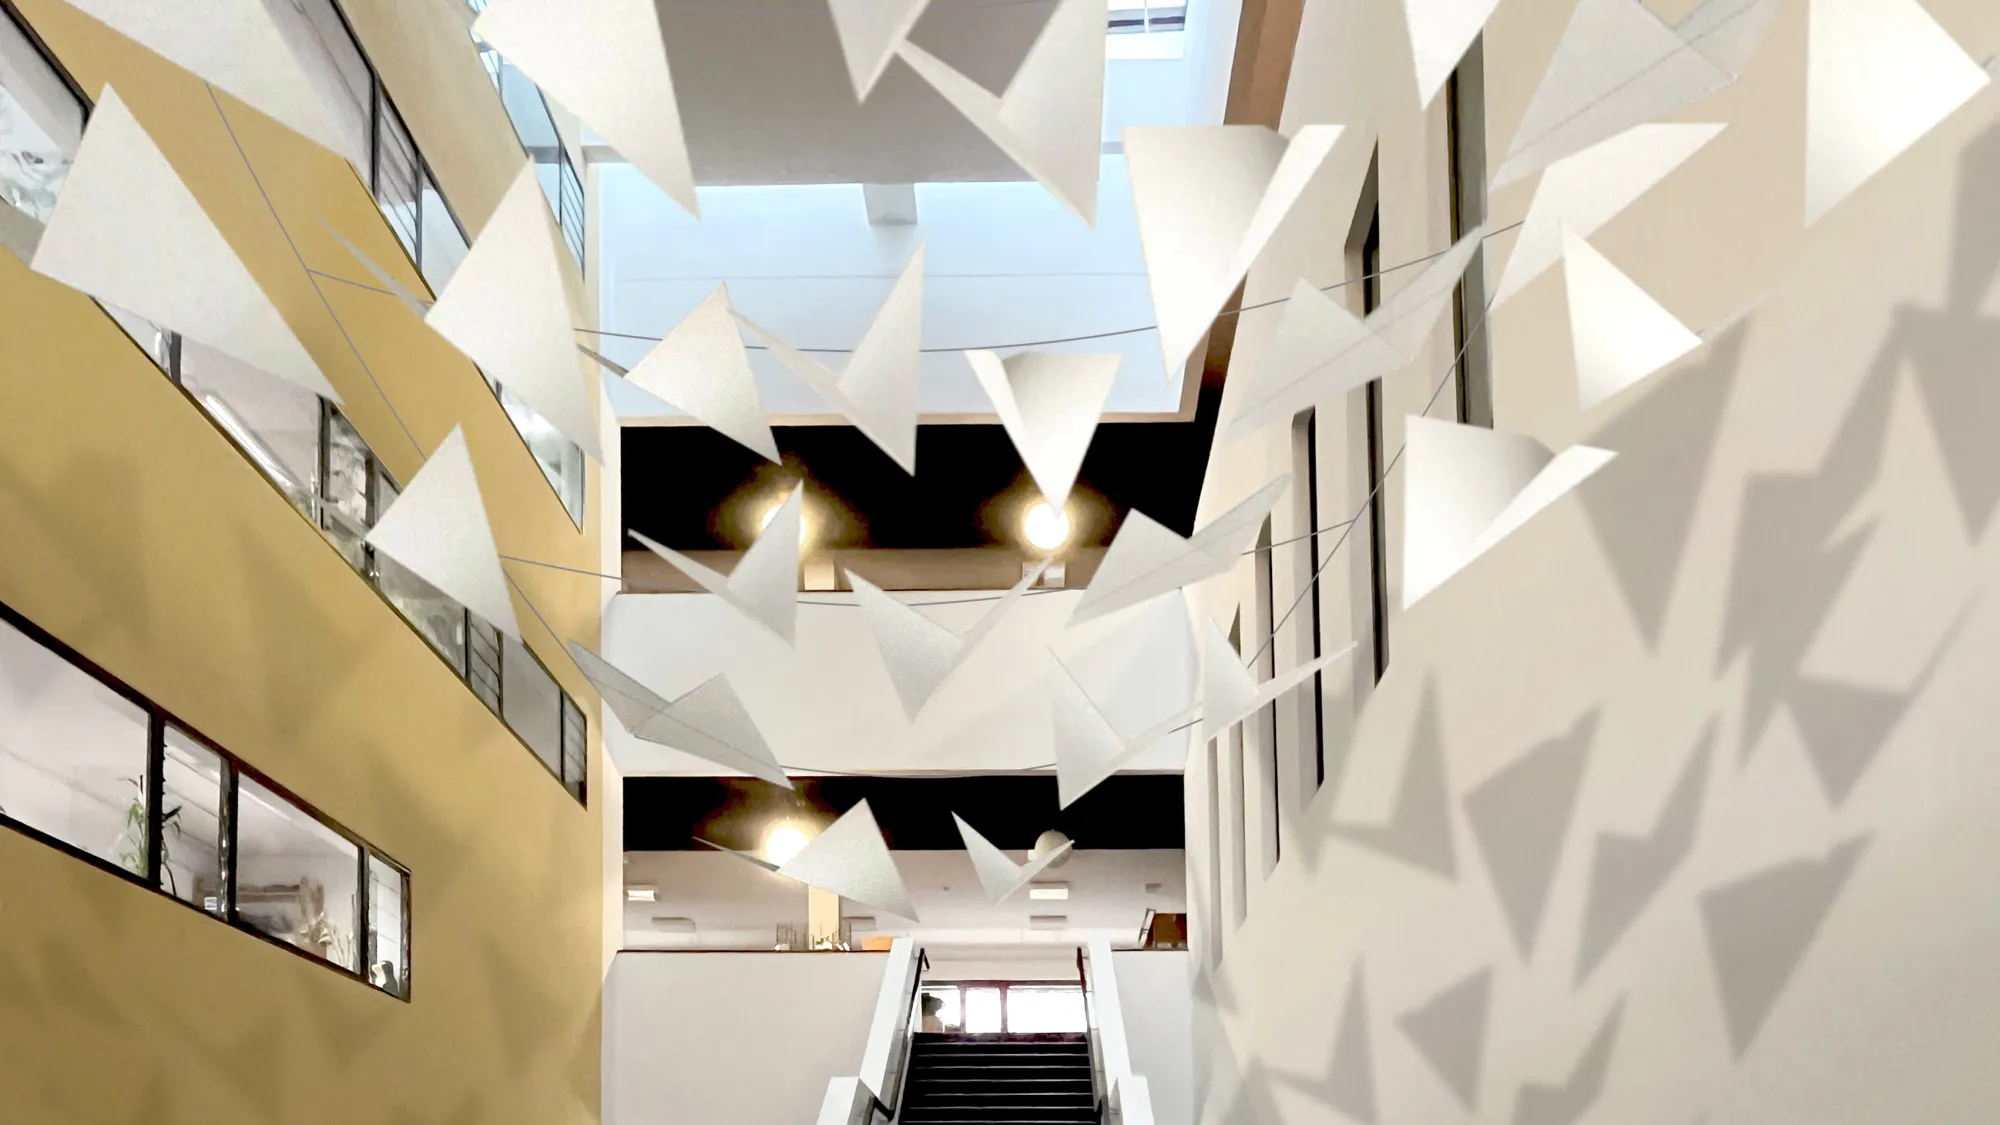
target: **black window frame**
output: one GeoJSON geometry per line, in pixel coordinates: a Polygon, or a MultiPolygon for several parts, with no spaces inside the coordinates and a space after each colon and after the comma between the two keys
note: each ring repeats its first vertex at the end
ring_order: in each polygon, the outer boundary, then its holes
{"type": "MultiPolygon", "coordinates": [[[[403,1002],[410,1003],[415,960],[411,929],[416,880],[409,868],[216,742],[191,724],[79,652],[4,602],[0,602],[0,621],[135,706],[147,715],[147,871],[137,873],[0,812],[0,825],[234,929],[403,1002]],[[357,970],[327,960],[240,921],[236,899],[238,792],[245,776],[356,847],[359,873],[366,878],[370,856],[399,872],[403,879],[404,974],[400,993],[375,985],[368,979],[366,962],[357,970]],[[219,916],[161,886],[165,731],[170,727],[217,756],[222,764],[222,815],[219,834],[223,911],[219,916]]],[[[368,918],[366,882],[359,883],[356,942],[365,952],[368,918]]]]}
{"type": "MultiPolygon", "coordinates": [[[[1364,387],[1366,442],[1367,518],[1369,522],[1370,592],[1373,667],[1376,684],[1385,676],[1389,658],[1387,573],[1384,441],[1384,410],[1383,381],[1379,378],[1369,381],[1364,387]]],[[[1360,248],[1363,313],[1372,313],[1381,304],[1381,209],[1377,198],[1360,248]]]]}

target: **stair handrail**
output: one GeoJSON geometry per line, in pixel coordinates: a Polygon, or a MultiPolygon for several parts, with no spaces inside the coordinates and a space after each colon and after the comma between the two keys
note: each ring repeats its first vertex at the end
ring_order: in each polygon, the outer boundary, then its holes
{"type": "MultiPolygon", "coordinates": [[[[1147,1079],[1132,1073],[1126,1027],[1109,940],[1097,939],[1087,945],[1090,973],[1085,982],[1086,1001],[1091,1022],[1097,1033],[1092,1036],[1094,1055],[1101,1057],[1109,1105],[1119,1125],[1154,1125],[1147,1079]]],[[[1080,971],[1085,959],[1085,950],[1079,950],[1080,971]]]]}
{"type": "Polygon", "coordinates": [[[894,1120],[902,1069],[906,1070],[913,1010],[919,1002],[920,983],[928,962],[926,953],[908,937],[895,939],[890,948],[858,1075],[830,1079],[817,1121],[818,1125],[872,1125],[876,1114],[894,1120]]]}

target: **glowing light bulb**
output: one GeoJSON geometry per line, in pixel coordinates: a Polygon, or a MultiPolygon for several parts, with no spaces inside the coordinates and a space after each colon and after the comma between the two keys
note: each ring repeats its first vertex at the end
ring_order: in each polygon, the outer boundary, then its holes
{"type": "Polygon", "coordinates": [[[1066,514],[1055,509],[1045,501],[1037,501],[1027,512],[1024,519],[1024,531],[1031,544],[1044,551],[1054,551],[1065,544],[1070,534],[1070,525],[1066,514]]]}
{"type": "Polygon", "coordinates": [[[763,849],[766,860],[775,864],[784,864],[803,850],[809,841],[800,829],[790,824],[780,824],[769,830],[764,838],[763,849]]]}

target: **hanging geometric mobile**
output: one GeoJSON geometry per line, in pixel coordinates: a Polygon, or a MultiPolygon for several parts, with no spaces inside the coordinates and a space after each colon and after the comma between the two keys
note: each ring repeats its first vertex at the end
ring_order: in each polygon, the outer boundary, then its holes
{"type": "Polygon", "coordinates": [[[1344,129],[1336,125],[1306,125],[1291,140],[1263,126],[1182,126],[1128,127],[1122,132],[1131,190],[1168,378],[1180,374],[1193,350],[1326,159],[1344,129]]]}
{"type": "Polygon", "coordinates": [[[778,874],[914,922],[920,920],[905,885],[865,798],[812,840],[791,859],[775,868],[778,874]]]}
{"type": "Polygon", "coordinates": [[[1087,224],[1094,224],[1100,163],[1108,9],[1107,0],[1060,0],[1000,97],[908,40],[899,42],[896,53],[1011,159],[1087,224]]]}
{"type": "Polygon", "coordinates": [[[576,114],[637,169],[690,213],[699,217],[694,181],[656,5],[648,0],[493,0],[473,23],[472,32],[533,80],[546,95],[576,114]]]}
{"type": "Polygon", "coordinates": [[[830,0],[828,4],[858,101],[865,101],[892,59],[928,6],[930,0],[830,0]]]}
{"type": "Polygon", "coordinates": [[[521,639],[508,584],[484,504],[475,469],[462,428],[454,427],[368,532],[364,542],[480,616],[510,638],[521,639]]]}
{"type": "Polygon", "coordinates": [[[946,681],[964,664],[1039,578],[1047,565],[1046,561],[1031,568],[1017,584],[996,600],[964,634],[957,634],[849,570],[848,577],[908,717],[914,720],[946,681]]]}
{"type": "Polygon", "coordinates": [[[1407,462],[1403,606],[1409,608],[1617,456],[1605,450],[1576,444],[1555,455],[1533,438],[1485,428],[1411,416],[1406,419],[1407,462]]]}
{"type": "Polygon", "coordinates": [[[1283,474],[1185,539],[1135,509],[1128,513],[1070,618],[1071,624],[1079,624],[1230,571],[1254,541],[1261,525],[1291,480],[1283,474]]]}
{"type": "Polygon", "coordinates": [[[345,127],[321,96],[269,8],[259,0],[68,0],[72,5],[126,37],[328,149],[360,169],[368,167],[365,123],[345,127]]]}
{"type": "Polygon", "coordinates": [[[1334,662],[1347,656],[1357,647],[1352,642],[1337,651],[1285,670],[1260,685],[1219,627],[1204,613],[1203,651],[1202,738],[1209,741],[1279,699],[1334,662]]]}
{"type": "Polygon", "coordinates": [[[1578,386],[1579,409],[1588,410],[1699,347],[1702,340],[1574,232],[1564,230],[1564,268],[1578,386]]]}
{"type": "Polygon", "coordinates": [[[994,351],[966,351],[966,357],[1023,462],[1047,503],[1057,511],[1063,510],[1123,360],[1119,355],[1028,351],[1003,358],[994,351]]]}
{"type": "Polygon", "coordinates": [[[961,817],[954,813],[953,817],[979,880],[990,904],[998,905],[1027,886],[1043,871],[1067,855],[1074,843],[1068,840],[1047,854],[1023,864],[1018,864],[974,829],[961,817]]]}
{"type": "Polygon", "coordinates": [[[1580,0],[1492,184],[1503,187],[1636,125],[1655,121],[1735,83],[1777,10],[1777,0],[1710,0],[1671,28],[1639,0],[1580,0]]]}
{"type": "Polygon", "coordinates": [[[920,244],[838,376],[819,360],[785,342],[738,313],[735,319],[770,350],[774,355],[908,473],[914,475],[921,372],[921,321],[924,250],[920,244]]]}
{"type": "MultiPolygon", "coordinates": [[[[573,658],[625,729],[636,738],[703,759],[715,765],[790,789],[793,785],[724,675],[718,674],[676,699],[667,700],[578,642],[570,641],[567,646],[573,658]]],[[[612,748],[615,763],[626,776],[646,769],[651,763],[633,758],[633,749],[615,743],[612,748]]]]}
{"type": "Polygon", "coordinates": [[[596,379],[587,375],[576,350],[572,314],[562,274],[564,250],[541,188],[536,163],[527,160],[427,316],[426,323],[595,461],[603,462],[595,405],[596,379]]]}
{"type": "Polygon", "coordinates": [[[725,283],[717,288],[625,375],[631,383],[774,463],[781,460],[760,400],[741,331],[732,313],[725,283]]]}
{"type": "Polygon", "coordinates": [[[1485,237],[1483,225],[1463,237],[1367,317],[1360,320],[1329,295],[1303,279],[1296,284],[1272,338],[1254,366],[1223,440],[1234,441],[1413,363],[1485,237]]]}
{"type": "Polygon", "coordinates": [[[1414,59],[1420,106],[1427,108],[1449,78],[1498,5],[1499,0],[1404,0],[1405,16],[1414,59]]]}
{"type": "Polygon", "coordinates": [[[794,642],[802,526],[803,487],[795,488],[766,523],[758,539],[746,550],[731,573],[722,574],[633,530],[630,535],[705,589],[772,633],[789,646],[794,642]]]}
{"type": "Polygon", "coordinates": [[[1053,744],[1057,767],[1060,808],[1067,808],[1159,740],[1190,724],[1187,711],[1162,721],[1131,740],[1122,739],[1062,661],[1051,652],[1050,696],[1053,744]]]}
{"type": "Polygon", "coordinates": [[[1812,224],[1990,83],[1991,78],[1915,0],[1813,0],[1810,9],[1807,56],[1805,220],[1812,224]]]}
{"type": "Polygon", "coordinates": [[[1641,124],[1552,165],[1543,173],[1492,302],[1496,308],[1562,258],[1562,231],[1566,228],[1587,239],[1723,131],[1722,124],[1641,124]]]}
{"type": "Polygon", "coordinates": [[[114,89],[106,85],[91,117],[57,203],[35,246],[30,263],[34,271],[106,303],[183,334],[248,365],[337,404],[342,400],[271,300],[114,89]]]}

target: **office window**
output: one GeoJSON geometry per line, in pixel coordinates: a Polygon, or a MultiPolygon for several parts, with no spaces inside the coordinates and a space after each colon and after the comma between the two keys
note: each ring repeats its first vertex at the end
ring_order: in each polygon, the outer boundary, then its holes
{"type": "Polygon", "coordinates": [[[562,740],[563,760],[561,774],[566,787],[578,801],[585,801],[588,763],[587,723],[581,708],[564,692],[561,697],[562,709],[562,740]]]}
{"type": "MultiPolygon", "coordinates": [[[[1260,796],[1269,816],[1262,838],[1263,870],[1267,876],[1281,858],[1282,823],[1280,771],[1276,716],[1278,704],[1274,700],[1255,715],[1257,738],[1266,766],[1260,779],[1260,796]]],[[[1272,521],[1267,516],[1260,531],[1253,563],[1255,589],[1254,598],[1260,629],[1254,672],[1258,680],[1267,680],[1276,675],[1276,602],[1272,542],[1272,521]]]]}
{"type": "MultiPolygon", "coordinates": [[[[384,553],[371,551],[377,587],[395,609],[462,678],[467,673],[467,610],[453,599],[384,553]]],[[[381,510],[387,512],[400,491],[383,475],[377,479],[378,500],[381,510]]]]}
{"type": "Polygon", "coordinates": [[[381,210],[403,244],[412,261],[418,261],[419,233],[419,200],[422,187],[421,164],[414,142],[397,114],[393,110],[385,109],[376,113],[374,164],[371,187],[381,210]]]}
{"type": "Polygon", "coordinates": [[[171,724],[165,726],[162,760],[158,889],[220,917],[225,914],[225,797],[230,781],[225,761],[220,755],[171,724]]]}
{"type": "Polygon", "coordinates": [[[320,472],[319,453],[322,401],[313,393],[273,377],[198,342],[179,337],[176,371],[181,384],[201,407],[304,514],[312,515],[320,472]]]}
{"type": "MultiPolygon", "coordinates": [[[[1384,423],[1384,403],[1381,379],[1375,379],[1364,387],[1365,417],[1365,478],[1369,498],[1363,518],[1367,519],[1370,576],[1369,595],[1374,679],[1378,682],[1385,673],[1389,657],[1386,534],[1384,423]]],[[[1381,304],[1381,224],[1379,204],[1374,206],[1360,250],[1364,315],[1375,310],[1381,304]]]]}
{"type": "Polygon", "coordinates": [[[367,573],[367,552],[363,541],[373,522],[374,457],[371,448],[347,420],[337,410],[327,410],[325,418],[325,433],[321,527],[335,546],[357,571],[367,573]]]}
{"type": "Polygon", "coordinates": [[[1210,965],[1220,965],[1225,928],[1221,921],[1223,916],[1222,837],[1222,813],[1220,765],[1221,742],[1217,739],[1207,742],[1205,756],[1207,797],[1208,875],[1206,914],[1210,965]]]}
{"type": "Polygon", "coordinates": [[[441,292],[469,253],[468,238],[450,210],[437,186],[434,177],[427,165],[422,168],[419,209],[420,241],[417,263],[421,274],[434,293],[441,292]]]}
{"type": "MultiPolygon", "coordinates": [[[[1475,39],[1446,85],[1447,162],[1450,185],[1450,233],[1454,242],[1487,219],[1483,37],[1475,39]]],[[[1488,427],[1493,425],[1491,351],[1483,322],[1486,304],[1484,246],[1476,252],[1455,290],[1453,304],[1454,354],[1461,357],[1455,375],[1458,422],[1488,427]]]]}
{"type": "Polygon", "coordinates": [[[66,178],[84,129],[85,107],[62,73],[43,53],[27,31],[15,22],[9,9],[0,4],[0,200],[38,223],[47,221],[66,178]]]}
{"type": "Polygon", "coordinates": [[[239,922],[347,970],[359,972],[357,935],[360,850],[357,845],[254,779],[240,779],[235,819],[237,860],[235,906],[239,922]]]}
{"type": "Polygon", "coordinates": [[[149,718],[145,710],[7,623],[0,621],[0,815],[137,876],[145,876],[149,865],[148,801],[149,718]]]}
{"type": "Polygon", "coordinates": [[[498,716],[501,712],[501,635],[495,626],[477,617],[468,617],[468,682],[475,694],[498,716]]]}
{"type": "Polygon", "coordinates": [[[408,997],[409,955],[407,933],[408,876],[380,857],[371,853],[368,857],[367,909],[369,924],[366,958],[370,983],[395,995],[408,997]]]}
{"type": "Polygon", "coordinates": [[[502,718],[557,777],[562,776],[562,730],[561,689],[530,649],[511,636],[502,636],[502,718]]]}
{"type": "Polygon", "coordinates": [[[501,404],[574,522],[581,527],[584,518],[585,458],[580,448],[566,438],[550,423],[525,402],[497,383],[492,383],[501,404]]]}
{"type": "Polygon", "coordinates": [[[1247,825],[1252,809],[1247,783],[1243,724],[1238,724],[1226,733],[1229,755],[1229,773],[1232,785],[1233,815],[1231,819],[1230,853],[1232,881],[1230,900],[1230,916],[1233,925],[1240,926],[1247,917],[1248,878],[1247,825]]]}

